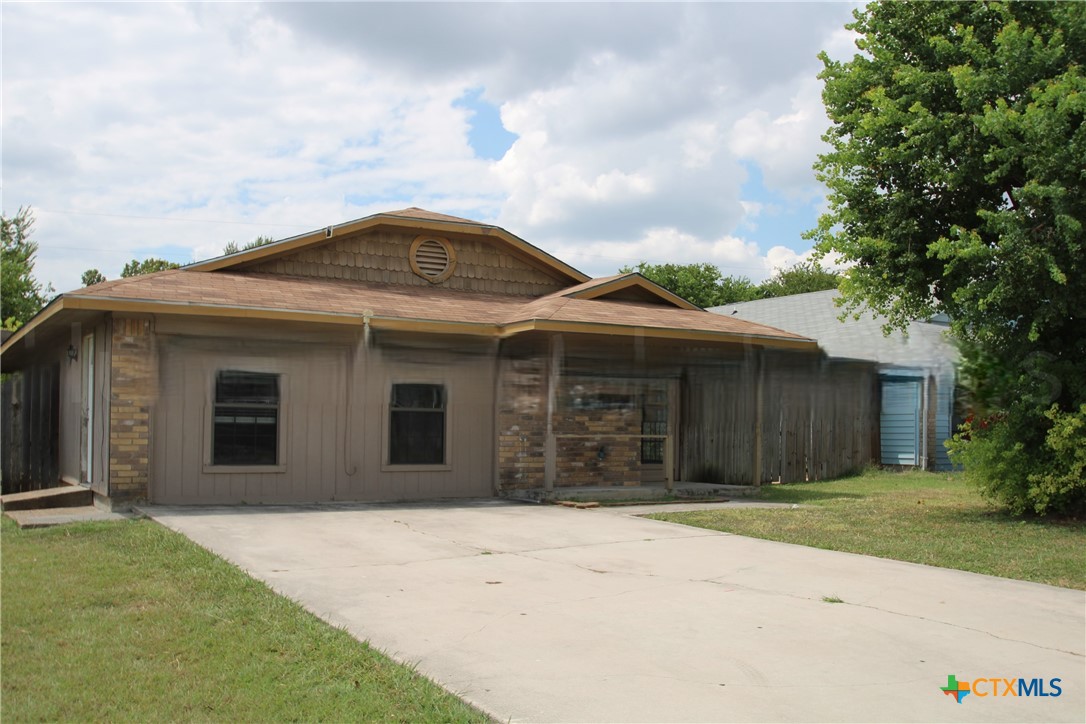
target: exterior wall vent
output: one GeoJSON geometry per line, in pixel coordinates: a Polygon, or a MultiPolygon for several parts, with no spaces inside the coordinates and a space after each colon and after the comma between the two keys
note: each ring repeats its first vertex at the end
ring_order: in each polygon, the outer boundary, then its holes
{"type": "Polygon", "coordinates": [[[434,284],[441,283],[450,277],[455,269],[456,259],[455,251],[447,239],[440,237],[423,235],[416,238],[410,247],[409,258],[412,271],[419,276],[434,284]]]}

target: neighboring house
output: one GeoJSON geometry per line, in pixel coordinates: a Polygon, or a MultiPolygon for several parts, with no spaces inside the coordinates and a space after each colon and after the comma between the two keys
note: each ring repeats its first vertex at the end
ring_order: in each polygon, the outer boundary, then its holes
{"type": "Polygon", "coordinates": [[[881,464],[943,470],[952,468],[944,443],[955,432],[955,409],[956,371],[960,355],[949,336],[949,325],[944,319],[910,323],[906,335],[897,330],[887,337],[881,329],[886,319],[867,312],[857,320],[850,316],[841,321],[842,309],[835,304],[840,295],[836,289],[715,307],[709,310],[725,317],[785,328],[816,340],[831,359],[869,360],[878,363],[880,383],[880,457],[881,464]]]}
{"type": "Polygon", "coordinates": [[[748,484],[838,475],[872,460],[870,388],[876,378],[872,364],[828,362],[811,339],[743,320],[710,314],[634,273],[594,280],[499,227],[412,208],[373,216],[170,271],[107,282],[61,295],[0,347],[4,372],[18,372],[4,386],[4,477],[89,485],[101,502],[212,503],[419,499],[460,496],[549,495],[565,487],[702,482],[748,484]]]}

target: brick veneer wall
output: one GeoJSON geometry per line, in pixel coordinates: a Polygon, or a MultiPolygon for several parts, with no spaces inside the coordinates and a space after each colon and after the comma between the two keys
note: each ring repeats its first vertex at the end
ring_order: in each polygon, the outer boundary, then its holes
{"type": "Polygon", "coordinates": [[[583,437],[558,437],[557,442],[555,487],[588,486],[641,485],[639,439],[621,439],[615,435],[639,435],[641,431],[641,391],[638,385],[624,380],[569,378],[562,380],[554,424],[555,435],[574,435],[583,437]],[[598,401],[601,397],[610,399],[610,406],[600,406],[598,401]]]}
{"type": "MultiPolygon", "coordinates": [[[[553,422],[556,445],[555,487],[637,485],[641,483],[640,444],[638,439],[619,439],[615,435],[639,435],[641,431],[641,387],[635,382],[602,378],[559,378],[553,422]],[[629,406],[597,404],[601,396],[629,397],[629,406]]],[[[504,359],[500,364],[498,391],[498,470],[500,488],[504,491],[543,488],[545,484],[545,462],[548,392],[548,365],[546,359],[539,357],[504,359]]]]}
{"type": "Polygon", "coordinates": [[[547,362],[540,358],[503,359],[499,364],[498,405],[498,459],[499,481],[502,490],[513,490],[543,488],[545,483],[545,452],[547,397],[547,362]]]}
{"type": "Polygon", "coordinates": [[[150,430],[151,406],[157,390],[157,365],[151,319],[114,317],[112,335],[109,441],[109,484],[110,498],[118,503],[147,499],[150,480],[150,430]]]}

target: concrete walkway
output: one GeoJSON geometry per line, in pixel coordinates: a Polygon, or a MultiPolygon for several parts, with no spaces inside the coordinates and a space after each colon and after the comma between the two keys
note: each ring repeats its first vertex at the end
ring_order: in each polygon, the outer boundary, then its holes
{"type": "Polygon", "coordinates": [[[1086,715],[1086,595],[1078,591],[728,535],[634,517],[618,511],[477,501],[441,504],[259,507],[148,507],[147,514],[233,562],[322,617],[418,669],[501,720],[548,722],[816,721],[963,721],[1018,722],[1082,721],[1086,715]],[[982,696],[987,687],[957,703],[941,691],[951,674],[959,680],[1033,678],[1062,680],[1060,697],[982,696]]]}

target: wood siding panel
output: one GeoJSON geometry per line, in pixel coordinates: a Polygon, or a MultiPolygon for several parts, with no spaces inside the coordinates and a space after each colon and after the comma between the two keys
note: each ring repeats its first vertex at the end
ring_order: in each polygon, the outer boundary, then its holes
{"type": "Polygon", "coordinates": [[[494,447],[493,411],[495,344],[462,339],[455,350],[432,342],[411,347],[411,340],[397,339],[387,346],[351,333],[340,334],[336,344],[323,337],[321,343],[299,342],[307,334],[304,327],[279,326],[277,339],[269,327],[246,332],[227,324],[193,324],[204,336],[180,335],[184,325],[170,327],[171,334],[159,334],[161,397],[153,415],[158,429],[166,433],[155,449],[151,496],[154,503],[264,503],[342,500],[395,500],[491,495],[494,447]],[[212,380],[220,368],[275,372],[284,375],[280,424],[285,426],[285,472],[224,472],[207,468],[212,380]],[[451,464],[439,470],[399,470],[382,465],[388,385],[393,381],[421,378],[440,378],[450,394],[448,455],[451,464]]]}

